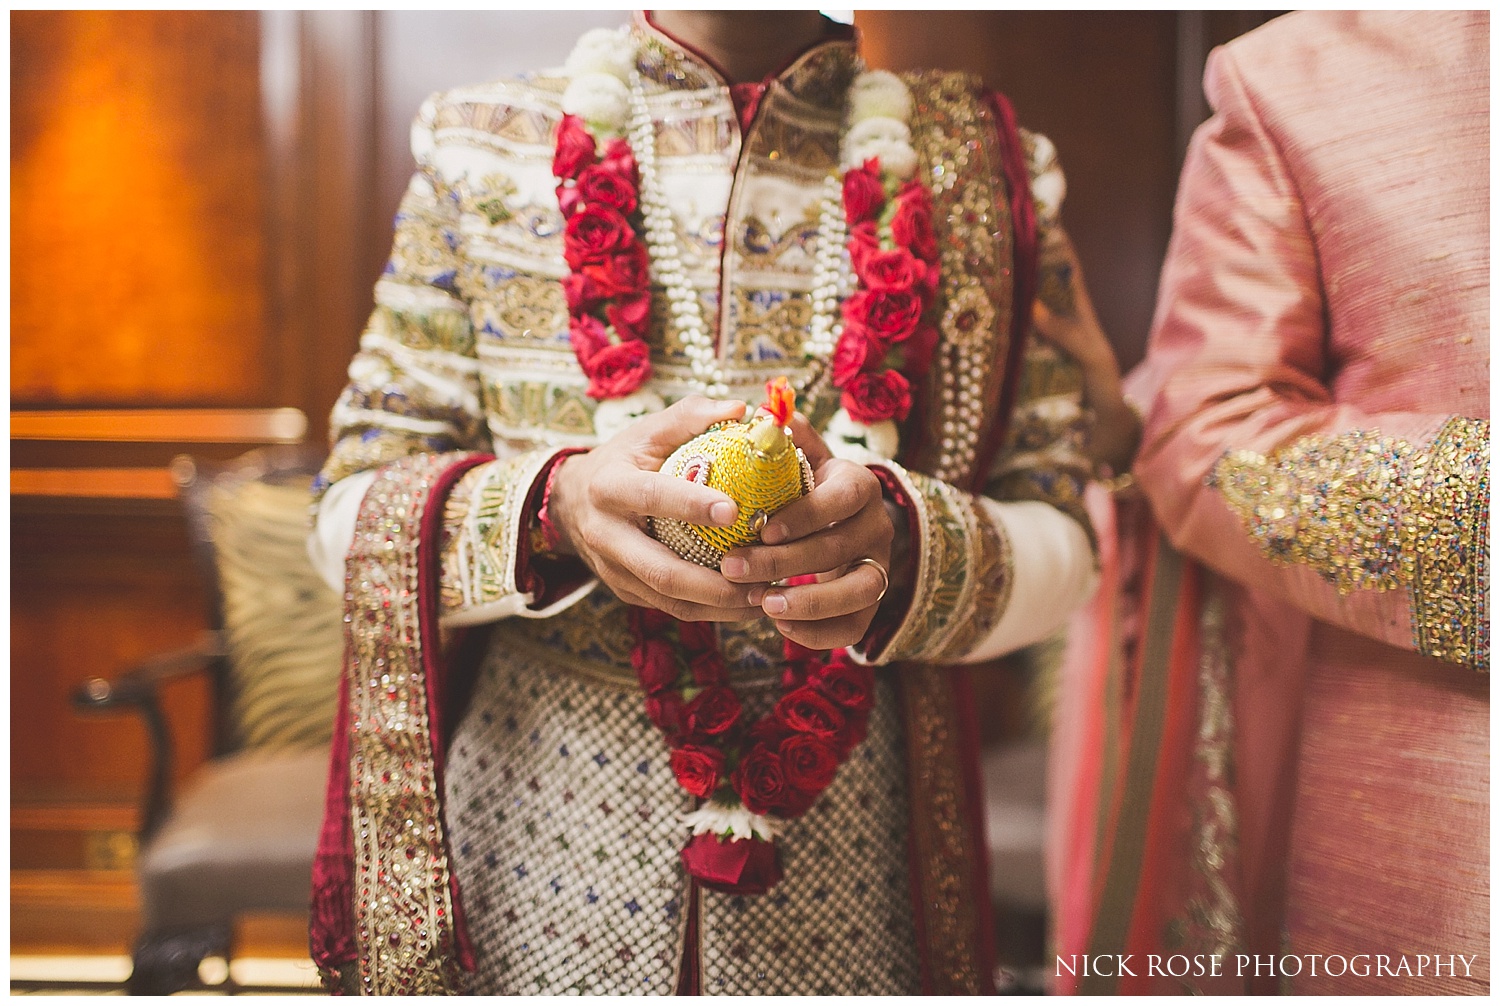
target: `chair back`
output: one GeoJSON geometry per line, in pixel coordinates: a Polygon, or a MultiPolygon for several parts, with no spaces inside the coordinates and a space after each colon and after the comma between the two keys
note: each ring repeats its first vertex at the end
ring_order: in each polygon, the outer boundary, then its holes
{"type": "Polygon", "coordinates": [[[224,658],[214,670],[215,715],[214,746],[216,755],[243,748],[277,749],[321,746],[329,743],[343,650],[342,602],[314,570],[305,548],[310,524],[311,483],[322,458],[303,446],[277,446],[256,449],[227,462],[215,462],[184,455],[173,460],[172,472],[209,590],[211,624],[220,634],[224,658]]]}

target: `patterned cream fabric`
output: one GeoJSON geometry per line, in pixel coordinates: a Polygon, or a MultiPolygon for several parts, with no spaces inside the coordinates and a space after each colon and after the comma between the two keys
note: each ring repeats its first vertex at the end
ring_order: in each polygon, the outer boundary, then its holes
{"type": "MultiPolygon", "coordinates": [[[[493,994],[669,994],[675,989],[691,893],[677,859],[685,832],[677,817],[693,807],[671,774],[659,736],[642,714],[639,692],[627,682],[601,684],[597,676],[559,665],[543,645],[505,634],[481,674],[469,713],[452,745],[446,793],[454,861],[478,959],[472,987],[493,994]]],[[[919,991],[905,835],[906,808],[901,731],[889,682],[880,686],[869,735],[816,806],[780,838],[787,877],[767,896],[756,898],[701,892],[703,975],[703,994],[909,994],[919,991]]],[[[752,714],[759,715],[775,697],[774,677],[763,673],[739,684],[752,714]]]]}

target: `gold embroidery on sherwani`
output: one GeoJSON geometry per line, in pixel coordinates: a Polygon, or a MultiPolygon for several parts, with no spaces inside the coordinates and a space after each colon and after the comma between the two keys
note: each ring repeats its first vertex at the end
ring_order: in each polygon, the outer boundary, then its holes
{"type": "Polygon", "coordinates": [[[422,647],[439,643],[422,639],[418,613],[419,539],[428,485],[459,457],[417,455],[381,470],[361,509],[347,569],[349,655],[348,670],[351,833],[354,847],[354,916],[360,987],[367,994],[445,994],[457,989],[457,963],[444,822],[440,812],[422,647]]]}
{"type": "Polygon", "coordinates": [[[1003,178],[994,114],[980,97],[980,81],[964,74],[930,72],[903,76],[912,92],[915,110],[911,140],[919,155],[919,176],[930,179],[934,206],[933,224],[940,251],[942,315],[939,323],[940,339],[929,382],[931,401],[927,455],[916,466],[947,482],[959,485],[958,476],[972,468],[982,432],[995,422],[1010,336],[1013,239],[1008,193],[995,179],[1003,178]]]}
{"type": "Polygon", "coordinates": [[[920,549],[908,617],[880,655],[880,661],[926,661],[940,663],[961,660],[990,633],[1005,611],[1013,579],[1013,555],[1004,531],[983,509],[978,499],[941,481],[887,463],[882,466],[896,476],[917,509],[920,549]]]}
{"type": "Polygon", "coordinates": [[[518,593],[516,542],[520,539],[527,498],[540,471],[554,455],[551,449],[543,448],[495,461],[466,474],[445,503],[443,556],[442,605],[445,615],[469,607],[480,607],[518,593]]]}
{"type": "Polygon", "coordinates": [[[964,878],[970,875],[964,865],[977,853],[965,821],[981,808],[964,807],[966,790],[958,771],[960,746],[957,731],[960,712],[952,703],[952,689],[940,676],[960,672],[929,666],[902,668],[905,720],[912,757],[916,765],[911,791],[916,860],[929,865],[919,876],[926,949],[929,955],[926,993],[937,994],[976,994],[982,985],[979,970],[980,951],[973,941],[976,910],[989,910],[987,893],[967,890],[964,878]]]}
{"type": "Polygon", "coordinates": [[[1209,477],[1269,560],[1279,565],[1305,564],[1344,595],[1360,590],[1409,592],[1415,645],[1418,652],[1488,671],[1488,420],[1450,419],[1425,449],[1374,430],[1303,438],[1267,456],[1251,451],[1227,451],[1209,477]]]}
{"type": "Polygon", "coordinates": [[[454,290],[460,263],[455,251],[456,220],[446,212],[433,176],[423,171],[412,179],[398,212],[390,261],[375,290],[376,306],[349,371],[350,381],[332,412],[334,443],[314,489],[318,493],[343,478],[413,454],[485,448],[474,405],[464,398],[473,380],[472,335],[467,307],[454,290]]]}
{"type": "Polygon", "coordinates": [[[972,615],[958,619],[954,630],[943,645],[931,658],[933,662],[944,663],[959,660],[971,652],[992,632],[1009,605],[1011,587],[1014,581],[1013,556],[1008,540],[991,518],[975,506],[974,525],[977,532],[969,574],[970,598],[965,606],[972,615]]]}

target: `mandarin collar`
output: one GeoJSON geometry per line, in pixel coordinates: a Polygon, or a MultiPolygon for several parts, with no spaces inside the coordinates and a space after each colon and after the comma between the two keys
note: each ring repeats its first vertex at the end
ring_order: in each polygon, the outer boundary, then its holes
{"type": "MultiPolygon", "coordinates": [[[[836,100],[841,97],[856,73],[862,69],[858,54],[858,33],[853,27],[829,20],[829,31],[767,80],[774,80],[807,101],[836,100]]],[[[638,45],[638,69],[644,77],[672,90],[692,90],[714,87],[729,89],[730,83],[710,60],[652,23],[647,11],[638,10],[632,13],[631,32],[638,45]]]]}

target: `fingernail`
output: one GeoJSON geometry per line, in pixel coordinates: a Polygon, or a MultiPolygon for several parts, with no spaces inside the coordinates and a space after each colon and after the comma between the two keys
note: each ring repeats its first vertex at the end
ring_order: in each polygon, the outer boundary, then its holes
{"type": "Polygon", "coordinates": [[[786,540],[788,533],[784,525],[774,522],[766,524],[761,533],[761,537],[762,541],[768,544],[777,544],[786,540]]]}
{"type": "Polygon", "coordinates": [[[762,602],[762,607],[768,614],[773,615],[783,614],[787,608],[787,603],[783,594],[773,593],[765,596],[762,602]]]}
{"type": "Polygon", "coordinates": [[[735,578],[744,576],[748,570],[748,564],[743,558],[730,557],[723,560],[721,566],[721,571],[726,577],[735,578]]]}
{"type": "Polygon", "coordinates": [[[747,603],[752,606],[760,605],[767,589],[764,585],[759,585],[751,588],[747,595],[747,603]]]}
{"type": "Polygon", "coordinates": [[[726,526],[734,523],[737,517],[737,507],[733,502],[722,501],[712,505],[710,509],[711,520],[717,525],[726,526]]]}

